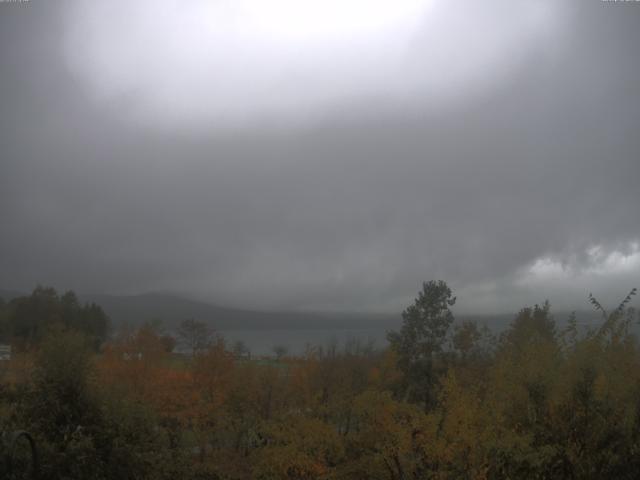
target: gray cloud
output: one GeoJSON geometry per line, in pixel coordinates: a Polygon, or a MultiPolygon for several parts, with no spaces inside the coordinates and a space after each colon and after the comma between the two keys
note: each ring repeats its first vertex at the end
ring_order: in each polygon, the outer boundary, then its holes
{"type": "Polygon", "coordinates": [[[551,58],[562,36],[562,28],[566,21],[566,9],[552,1],[525,2],[495,1],[492,6],[469,2],[454,6],[440,0],[349,1],[327,0],[217,1],[195,0],[187,7],[172,0],[139,0],[127,3],[125,16],[119,2],[75,2],[69,12],[64,45],[65,59],[72,75],[87,85],[89,97],[104,104],[125,96],[129,101],[117,105],[119,116],[139,124],[176,129],[220,128],[274,121],[298,124],[343,101],[374,96],[376,101],[420,103],[431,110],[463,101],[501,81],[535,51],[551,58]]]}
{"type": "MultiPolygon", "coordinates": [[[[117,44],[85,70],[95,44],[79,45],[70,58],[70,43],[87,28],[77,18],[77,2],[0,5],[0,57],[2,61],[0,133],[0,287],[29,288],[39,282],[89,292],[132,293],[167,289],[230,304],[264,308],[398,310],[412,298],[423,279],[444,278],[460,293],[461,309],[491,311],[510,309],[549,297],[557,306],[581,308],[588,289],[612,299],[640,281],[637,246],[640,235],[639,190],[640,61],[637,57],[639,6],[598,2],[573,2],[559,10],[550,2],[461,2],[433,2],[431,18],[443,20],[430,31],[428,14],[404,44],[372,64],[362,59],[364,76],[355,75],[359,64],[309,66],[314,58],[280,59],[269,67],[272,92],[264,104],[250,105],[261,93],[255,89],[243,100],[243,88],[218,91],[200,85],[210,72],[191,72],[168,80],[156,77],[168,72],[161,51],[149,52],[153,61],[132,62],[155,37],[117,44]],[[306,74],[318,73],[320,80],[288,83],[279,77],[284,63],[306,74]],[[107,88],[94,77],[120,72],[117,89],[107,88]],[[411,61],[399,67],[391,61],[402,50],[411,61]],[[170,101],[174,109],[159,96],[192,87],[170,101]],[[231,114],[220,118],[215,107],[221,101],[231,114]],[[272,108],[281,97],[287,109],[272,108]],[[438,82],[430,81],[431,70],[438,70],[438,82]],[[531,3],[542,8],[530,15],[531,3]]],[[[100,22],[97,43],[115,41],[122,26],[108,16],[100,22]]],[[[250,58],[247,82],[263,67],[250,58]]],[[[313,51],[331,53],[339,47],[326,45],[313,51]]]]}

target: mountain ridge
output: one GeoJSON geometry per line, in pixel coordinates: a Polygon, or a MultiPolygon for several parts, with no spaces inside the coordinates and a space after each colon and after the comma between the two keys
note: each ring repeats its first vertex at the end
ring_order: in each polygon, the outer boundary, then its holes
{"type": "MultiPolygon", "coordinates": [[[[95,303],[101,307],[110,318],[115,329],[125,325],[136,327],[148,321],[160,321],[164,328],[175,329],[181,321],[191,318],[208,323],[215,330],[268,330],[297,329],[301,330],[326,329],[398,329],[402,321],[400,313],[391,314],[342,312],[329,313],[321,312],[268,311],[253,310],[222,306],[169,293],[149,292],[135,295],[91,294],[77,294],[81,303],[95,303]]],[[[471,320],[488,326],[495,331],[500,331],[508,327],[517,312],[509,313],[480,315],[468,314],[456,314],[457,321],[471,320]]],[[[598,312],[580,311],[576,313],[580,324],[596,324],[600,319],[598,312]]],[[[12,290],[0,290],[0,297],[7,301],[13,298],[29,294],[12,290]]],[[[570,316],[569,312],[558,311],[553,313],[560,328],[570,316]]]]}

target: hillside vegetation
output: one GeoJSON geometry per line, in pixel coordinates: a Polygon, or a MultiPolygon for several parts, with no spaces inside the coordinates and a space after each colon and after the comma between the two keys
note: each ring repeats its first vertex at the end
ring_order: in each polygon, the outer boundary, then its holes
{"type": "Polygon", "coordinates": [[[304,356],[254,360],[234,354],[221,337],[196,346],[188,357],[171,353],[172,345],[150,325],[104,337],[99,306],[78,306],[68,294],[60,297],[50,290],[35,291],[32,298],[0,304],[0,320],[15,341],[13,358],[1,365],[0,422],[4,430],[27,429],[34,435],[40,452],[42,479],[391,479],[635,479],[640,471],[640,343],[630,329],[640,318],[630,306],[635,290],[613,311],[608,311],[593,297],[589,300],[603,318],[597,327],[583,332],[574,317],[562,329],[556,324],[548,303],[522,309],[504,332],[497,336],[474,322],[453,323],[454,296],[445,282],[428,282],[403,315],[402,323],[389,336],[390,347],[380,351],[354,342],[338,347],[310,347],[304,356]],[[16,317],[43,320],[24,329],[16,328],[16,317]]]}

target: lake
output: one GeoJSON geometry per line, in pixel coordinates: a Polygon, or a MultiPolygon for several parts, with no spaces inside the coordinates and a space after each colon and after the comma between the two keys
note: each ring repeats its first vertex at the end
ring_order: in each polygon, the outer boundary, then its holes
{"type": "Polygon", "coordinates": [[[283,346],[287,348],[289,354],[298,355],[305,353],[307,345],[320,346],[326,346],[337,343],[342,348],[347,341],[355,340],[365,344],[372,341],[375,348],[383,348],[387,346],[386,335],[387,330],[382,328],[372,328],[370,329],[292,329],[258,330],[221,330],[217,332],[227,341],[228,348],[232,348],[235,341],[243,341],[253,355],[273,355],[273,346],[283,346]]]}

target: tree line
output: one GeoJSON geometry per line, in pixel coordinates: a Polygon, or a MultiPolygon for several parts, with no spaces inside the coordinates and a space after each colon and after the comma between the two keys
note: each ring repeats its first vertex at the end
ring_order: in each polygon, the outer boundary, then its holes
{"type": "Polygon", "coordinates": [[[7,302],[0,298],[0,342],[12,342],[20,347],[29,348],[39,343],[53,326],[61,326],[84,334],[96,350],[107,338],[110,327],[109,319],[100,306],[93,303],[81,304],[75,293],[71,291],[59,295],[54,288],[37,286],[30,295],[17,297],[7,302]]]}
{"type": "Polygon", "coordinates": [[[456,300],[446,282],[425,282],[415,301],[404,312],[399,330],[389,333],[389,347],[377,350],[354,341],[342,346],[310,347],[303,356],[281,356],[280,360],[249,359],[236,355],[221,337],[194,348],[193,356],[171,353],[154,325],[116,334],[97,351],[92,335],[71,322],[55,323],[3,370],[0,394],[0,422],[4,428],[29,428],[41,449],[43,479],[371,479],[388,480],[429,479],[636,479],[640,472],[640,345],[633,329],[640,319],[631,305],[635,289],[611,312],[591,297],[591,304],[603,314],[601,324],[583,329],[575,316],[559,328],[547,302],[522,309],[500,335],[472,322],[456,323],[452,310],[456,300]]]}

